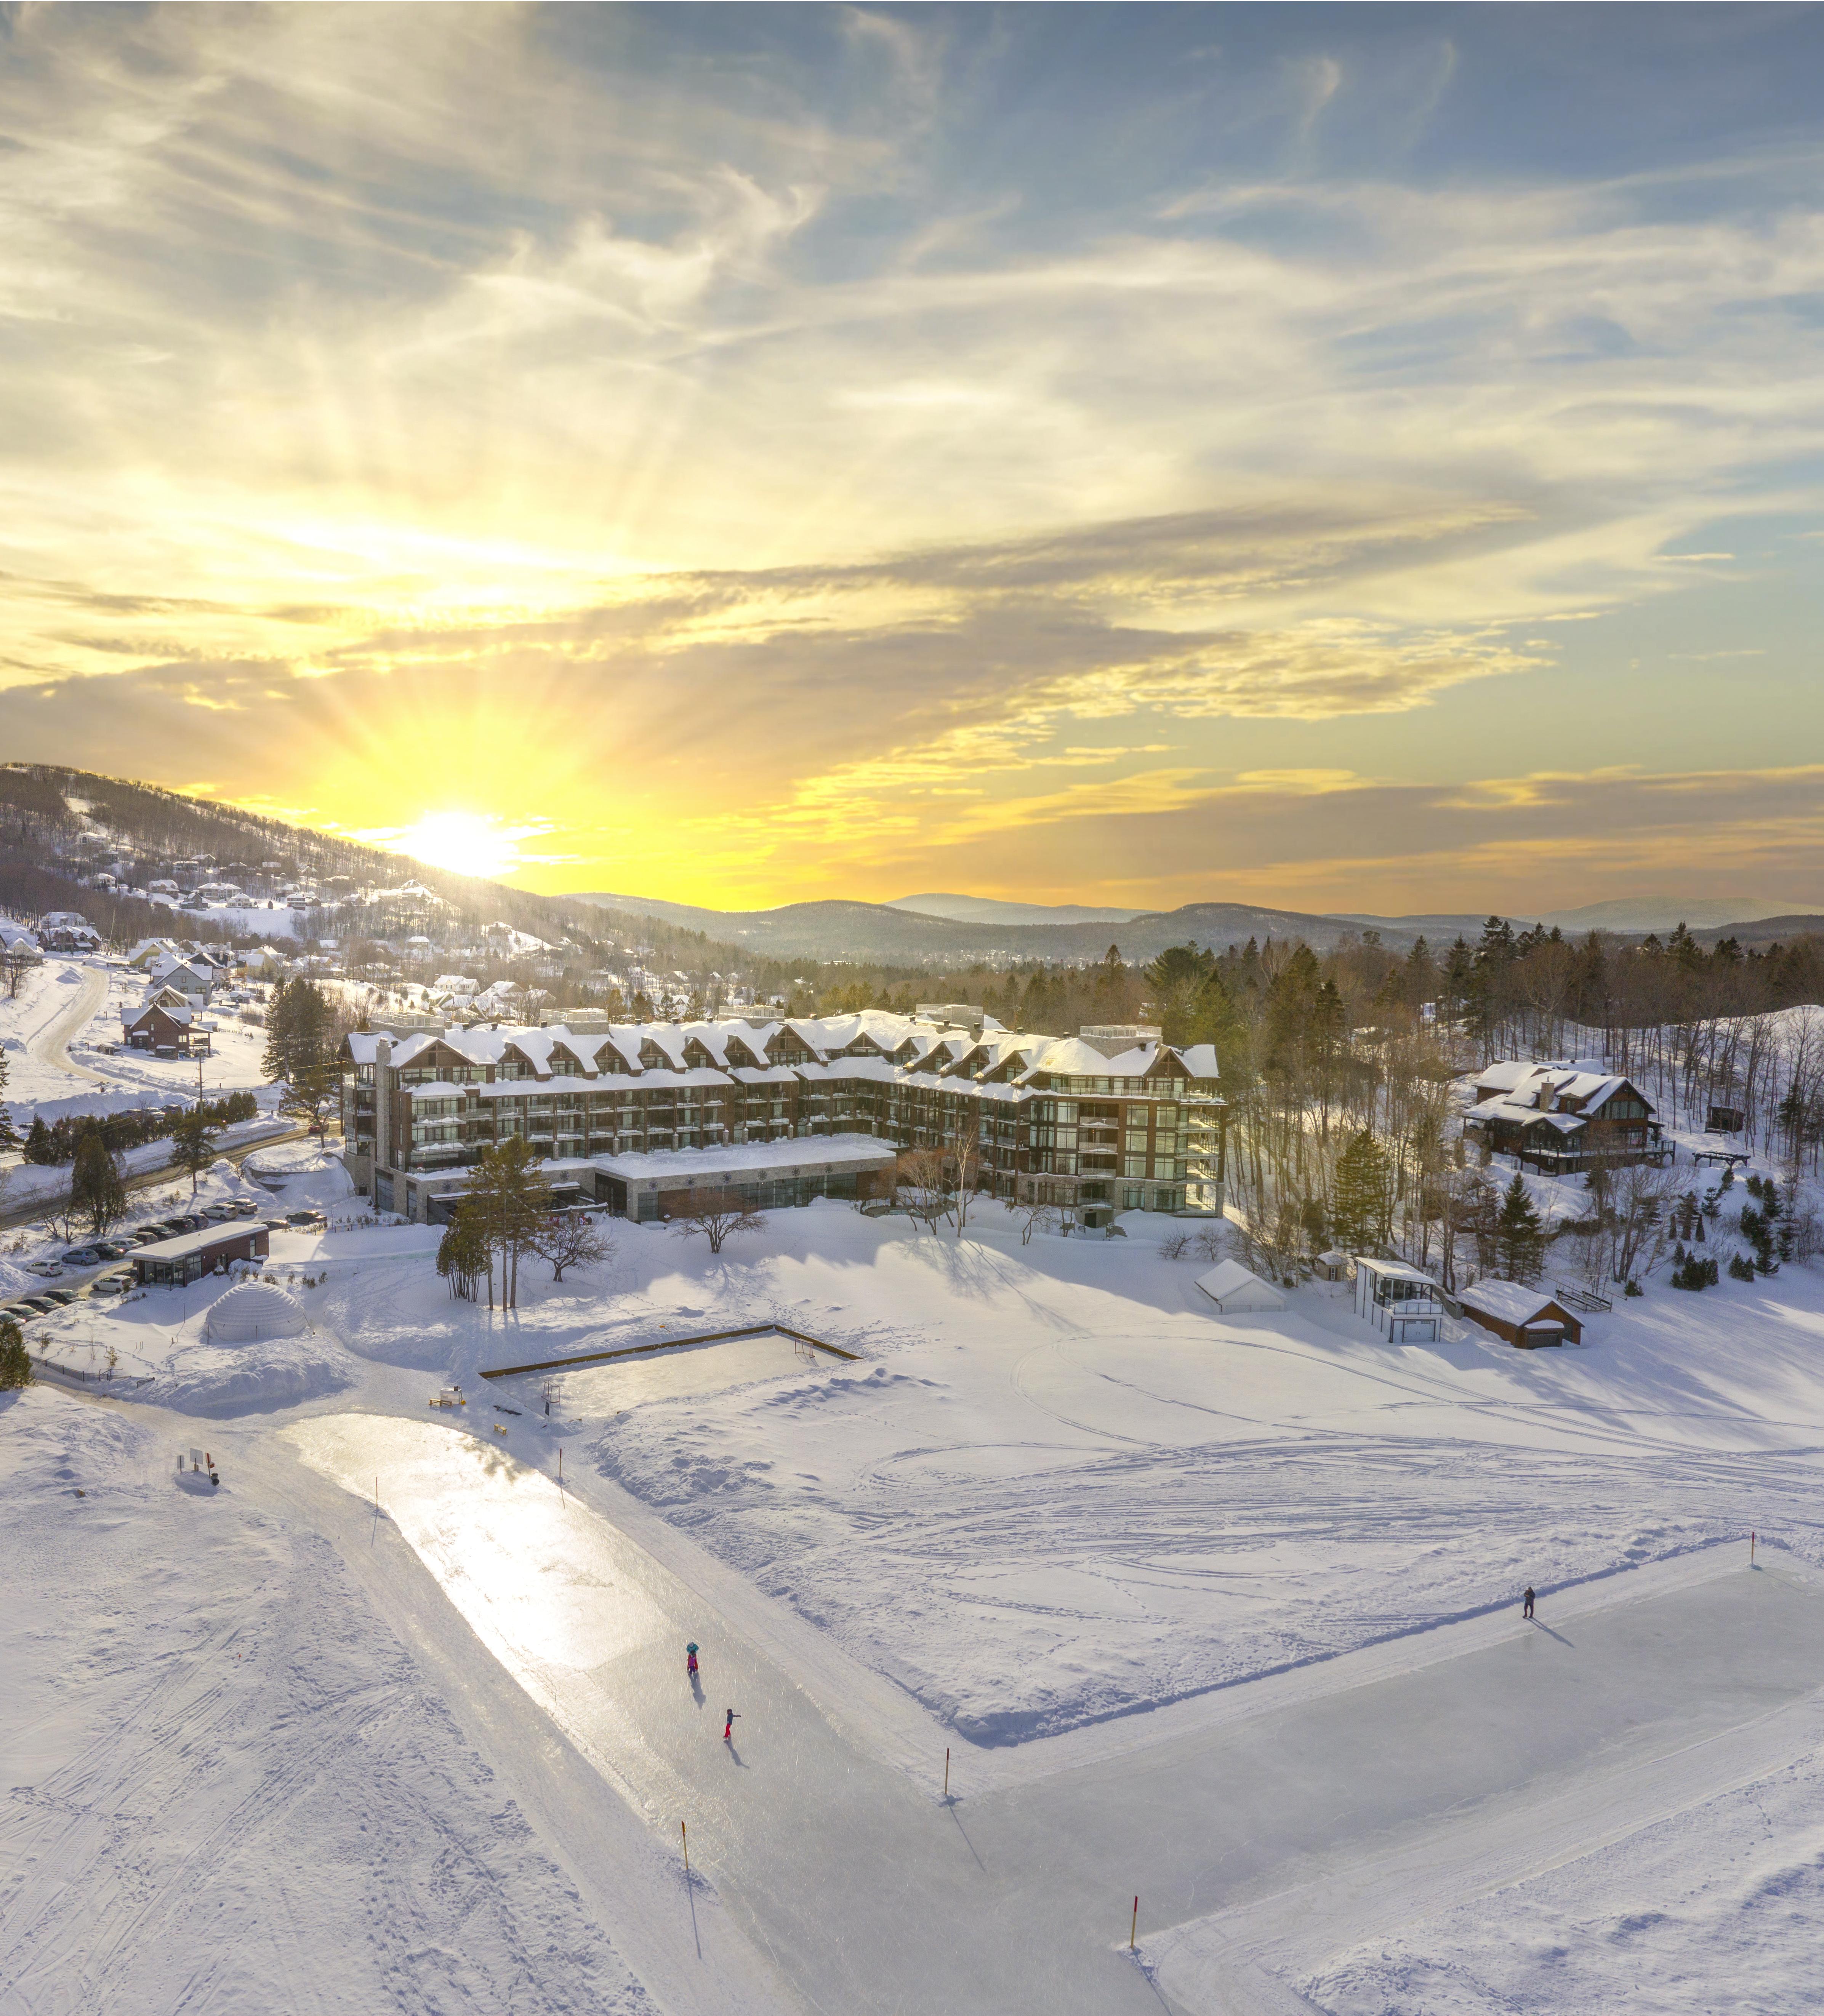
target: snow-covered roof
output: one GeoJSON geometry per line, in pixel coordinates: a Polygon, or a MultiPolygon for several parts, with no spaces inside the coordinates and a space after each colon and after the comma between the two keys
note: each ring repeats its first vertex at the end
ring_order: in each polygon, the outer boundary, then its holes
{"type": "Polygon", "coordinates": [[[306,1313],[295,1298],[270,1283],[247,1280],[231,1287],[211,1306],[203,1328],[211,1343],[240,1343],[299,1335],[309,1326],[306,1313]]]}
{"type": "Polygon", "coordinates": [[[1617,1091],[1627,1088],[1645,1099],[1626,1078],[1584,1064],[1548,1064],[1510,1060],[1492,1064],[1474,1075],[1473,1083],[1482,1100],[1471,1110],[1473,1117],[1512,1117],[1514,1110],[1522,1107],[1548,1111],[1564,1107],[1584,1114],[1595,1114],[1617,1091]]]}
{"type": "Polygon", "coordinates": [[[885,1168],[897,1157],[892,1143],[858,1135],[831,1135],[705,1147],[600,1155],[589,1158],[593,1167],[631,1183],[661,1179],[676,1183],[680,1178],[695,1187],[713,1187],[719,1183],[759,1175],[818,1175],[843,1165],[885,1168]]]}
{"type": "Polygon", "coordinates": [[[1066,1038],[1053,1042],[1040,1053],[1033,1068],[1049,1074],[1136,1078],[1142,1077],[1152,1067],[1159,1054],[1159,1046],[1148,1042],[1108,1057],[1079,1038],[1066,1038]]]}
{"type": "Polygon", "coordinates": [[[1224,1311],[1283,1309],[1286,1305],[1284,1295],[1235,1258],[1225,1258],[1196,1278],[1196,1286],[1224,1311]]]}
{"type": "MultiPolygon", "coordinates": [[[[997,1029],[983,1034],[942,1030],[884,1010],[824,1018],[799,1018],[786,1024],[740,1021],[617,1024],[605,1031],[573,1031],[563,1024],[422,1029],[391,1035],[383,1028],[348,1037],[348,1054],[356,1064],[373,1064],[381,1039],[391,1041],[391,1061],[396,1068],[412,1067],[434,1045],[442,1043],[474,1065],[497,1065],[510,1047],[524,1058],[541,1082],[549,1079],[560,1046],[580,1061],[585,1075],[625,1071],[654,1083],[690,1082],[672,1075],[705,1070],[701,1056],[741,1083],[858,1079],[889,1083],[905,1077],[951,1091],[966,1082],[984,1098],[1000,1101],[1026,1098],[1040,1073],[1141,1081],[1160,1063],[1181,1055],[1150,1041],[1111,1058],[1080,1040],[997,1029]],[[795,1068],[769,1062],[761,1069],[737,1061],[741,1050],[770,1060],[771,1046],[788,1028],[813,1055],[795,1068]],[[1003,1073],[1011,1082],[983,1083],[977,1072],[1003,1073]],[[865,1036],[873,1048],[841,1054],[865,1036]],[[641,1060],[649,1046],[665,1062],[641,1060]]],[[[1194,1077],[1215,1075],[1214,1048],[1202,1045],[1181,1059],[1194,1077]]]]}
{"type": "Polygon", "coordinates": [[[1516,1326],[1527,1325],[1548,1309],[1559,1309],[1554,1298],[1542,1291],[1495,1277],[1479,1281],[1460,1291],[1458,1298],[1465,1306],[1516,1326]]]}

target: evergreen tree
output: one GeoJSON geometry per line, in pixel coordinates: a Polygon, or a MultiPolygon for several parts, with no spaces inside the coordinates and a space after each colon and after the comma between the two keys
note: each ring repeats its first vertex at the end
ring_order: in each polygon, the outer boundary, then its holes
{"type": "Polygon", "coordinates": [[[319,1085],[333,1065],[334,1022],[329,1003],[315,983],[301,976],[276,987],[269,1006],[262,1068],[269,1082],[284,1082],[301,1092],[319,1085]]]}
{"type": "Polygon", "coordinates": [[[23,1158],[27,1164],[47,1166],[53,1165],[58,1159],[51,1133],[41,1115],[35,1115],[23,1144],[23,1158]]]}
{"type": "Polygon", "coordinates": [[[196,1196],[200,1173],[207,1168],[215,1158],[218,1136],[207,1111],[199,1105],[183,1114],[173,1129],[171,1160],[173,1165],[192,1175],[193,1198],[196,1196]]]}
{"type": "Polygon", "coordinates": [[[99,1129],[90,1129],[79,1139],[72,1171],[70,1207],[72,1216],[87,1216],[93,1234],[99,1238],[125,1213],[126,1196],[120,1168],[99,1129]]]}
{"type": "Polygon", "coordinates": [[[0,1321],[0,1390],[16,1390],[32,1384],[34,1375],[20,1326],[10,1318],[0,1321]]]}
{"type": "MultiPolygon", "coordinates": [[[[516,1309],[517,1263],[521,1255],[533,1247],[551,1208],[550,1190],[535,1152],[522,1136],[513,1136],[486,1149],[475,1168],[468,1197],[463,1200],[459,1220],[470,1223],[474,1236],[488,1254],[499,1255],[503,1307],[516,1309]]],[[[492,1264],[488,1266],[490,1302],[492,1306],[492,1264]]]]}
{"type": "Polygon", "coordinates": [[[481,1278],[486,1274],[490,1279],[490,1304],[492,1301],[492,1255],[476,1215],[464,1208],[446,1228],[439,1243],[435,1264],[438,1274],[449,1281],[452,1297],[474,1300],[481,1278]]]}
{"type": "Polygon", "coordinates": [[[1353,1254],[1370,1253],[1386,1242],[1390,1205],[1390,1165],[1386,1152],[1370,1130],[1364,1129],[1350,1139],[1339,1159],[1333,1182],[1330,1216],[1333,1234],[1339,1248],[1353,1254]]]}
{"type": "Polygon", "coordinates": [[[1521,1283],[1536,1281],[1542,1269],[1545,1241],[1541,1219],[1532,1202],[1521,1175],[1517,1171],[1504,1197],[1497,1225],[1497,1241],[1501,1266],[1506,1278],[1521,1283]]]}

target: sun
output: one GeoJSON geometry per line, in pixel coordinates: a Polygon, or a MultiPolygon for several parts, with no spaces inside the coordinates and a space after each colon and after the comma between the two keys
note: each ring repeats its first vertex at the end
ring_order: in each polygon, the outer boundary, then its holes
{"type": "Polygon", "coordinates": [[[520,853],[514,836],[490,818],[467,812],[449,810],[426,812],[398,837],[398,845],[414,859],[458,874],[482,878],[494,878],[510,870],[517,862],[520,853]]]}

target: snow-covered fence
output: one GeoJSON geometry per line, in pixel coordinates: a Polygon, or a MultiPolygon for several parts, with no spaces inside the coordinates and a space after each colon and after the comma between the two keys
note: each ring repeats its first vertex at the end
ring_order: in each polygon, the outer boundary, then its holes
{"type": "Polygon", "coordinates": [[[553,1359],[484,1370],[480,1375],[485,1379],[496,1379],[527,1373],[569,1370],[609,1361],[710,1343],[777,1334],[847,1362],[860,1362],[860,1354],[773,1321],[721,1331],[665,1339],[644,1345],[618,1348],[553,1359]]]}

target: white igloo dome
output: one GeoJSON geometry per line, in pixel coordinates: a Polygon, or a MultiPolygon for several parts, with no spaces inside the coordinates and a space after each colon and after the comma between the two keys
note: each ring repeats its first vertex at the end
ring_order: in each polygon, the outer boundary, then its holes
{"type": "Polygon", "coordinates": [[[267,1283],[249,1280],[228,1289],[212,1305],[204,1323],[204,1334],[211,1343],[239,1344],[298,1335],[309,1326],[306,1312],[295,1298],[283,1290],[267,1283]]]}

